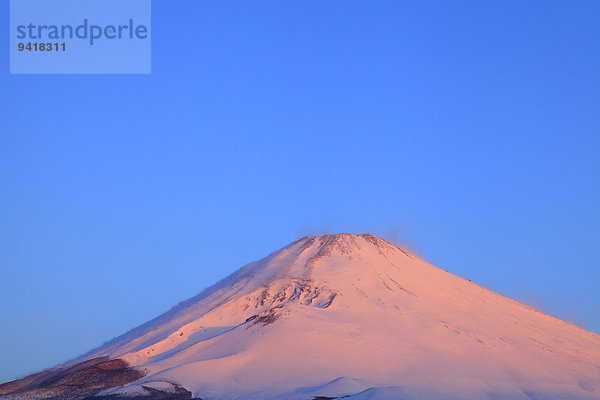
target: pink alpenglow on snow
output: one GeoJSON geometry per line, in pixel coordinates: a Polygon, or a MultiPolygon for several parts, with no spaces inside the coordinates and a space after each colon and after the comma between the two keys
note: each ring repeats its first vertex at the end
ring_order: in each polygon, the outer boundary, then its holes
{"type": "Polygon", "coordinates": [[[0,399],[76,399],[80,398],[113,399],[187,399],[192,398],[234,400],[344,398],[349,400],[368,399],[464,399],[564,399],[600,399],[600,337],[449,273],[373,235],[337,234],[302,238],[256,262],[248,264],[235,273],[155,319],[64,365],[0,387],[0,399]]]}

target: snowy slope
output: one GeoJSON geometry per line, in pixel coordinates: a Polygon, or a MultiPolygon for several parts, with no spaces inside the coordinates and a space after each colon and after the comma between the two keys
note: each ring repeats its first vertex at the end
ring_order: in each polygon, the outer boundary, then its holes
{"type": "Polygon", "coordinates": [[[600,337],[446,272],[372,235],[337,234],[300,239],[262,260],[250,264],[197,296],[182,303],[158,318],[118,338],[76,361],[102,356],[122,359],[148,373],[144,378],[125,387],[107,390],[101,394],[144,394],[142,386],[161,387],[175,381],[202,399],[310,399],[316,396],[349,396],[353,399],[600,399],[600,337]]]}

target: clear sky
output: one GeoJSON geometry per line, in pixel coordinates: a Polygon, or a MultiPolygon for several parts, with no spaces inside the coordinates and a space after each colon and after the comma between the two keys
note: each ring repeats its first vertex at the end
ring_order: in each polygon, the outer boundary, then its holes
{"type": "MultiPolygon", "coordinates": [[[[600,2],[352,1],[158,1],[153,2],[152,75],[24,76],[8,75],[8,32],[0,43],[3,71],[0,75],[0,382],[66,361],[148,320],[254,259],[260,258],[300,236],[330,232],[373,233],[404,244],[438,266],[600,334],[600,58],[600,2]]],[[[8,24],[8,2],[1,2],[0,22],[8,24]]]]}

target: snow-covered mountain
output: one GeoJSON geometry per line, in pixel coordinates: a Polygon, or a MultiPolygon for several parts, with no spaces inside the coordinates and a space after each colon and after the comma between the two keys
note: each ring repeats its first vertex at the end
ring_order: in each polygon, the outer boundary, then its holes
{"type": "Polygon", "coordinates": [[[338,234],[300,239],[262,259],[247,265],[232,275],[153,320],[117,338],[71,363],[0,387],[0,398],[82,398],[96,393],[105,399],[128,398],[276,399],[305,400],[317,398],[390,399],[600,399],[600,337],[444,271],[373,235],[338,234]]]}

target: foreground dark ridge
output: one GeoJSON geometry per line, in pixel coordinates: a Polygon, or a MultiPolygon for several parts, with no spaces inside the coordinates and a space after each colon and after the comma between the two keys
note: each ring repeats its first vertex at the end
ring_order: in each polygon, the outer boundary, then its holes
{"type": "Polygon", "coordinates": [[[81,399],[95,394],[106,389],[118,386],[122,386],[140,379],[145,375],[142,371],[131,367],[124,361],[119,359],[109,360],[105,357],[100,357],[83,362],[71,367],[59,367],[48,370],[17,380],[0,385],[0,399],[35,399],[64,400],[81,399]]]}

